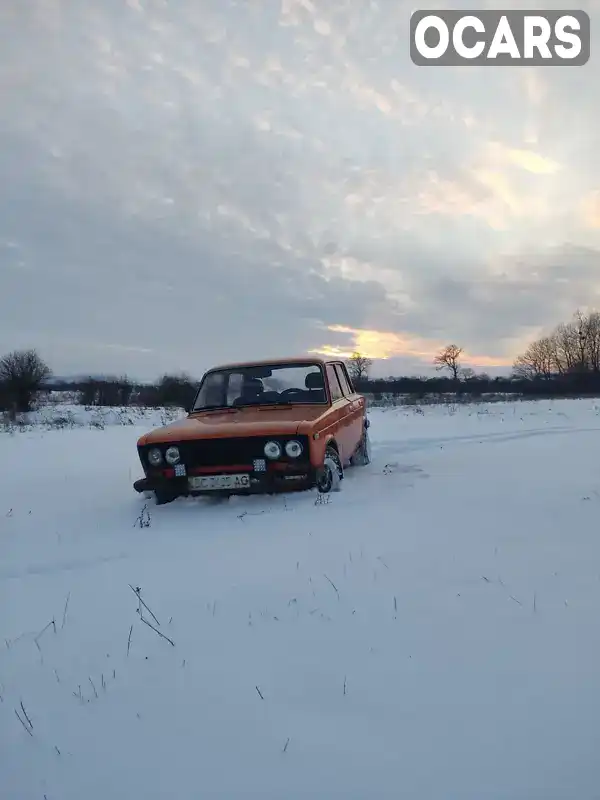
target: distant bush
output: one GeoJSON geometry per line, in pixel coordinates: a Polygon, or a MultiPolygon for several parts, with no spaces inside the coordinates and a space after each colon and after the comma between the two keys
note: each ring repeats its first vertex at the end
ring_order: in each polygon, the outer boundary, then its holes
{"type": "Polygon", "coordinates": [[[0,408],[16,413],[30,411],[37,395],[51,374],[51,370],[36,351],[36,350],[13,351],[0,359],[0,408]]]}
{"type": "Polygon", "coordinates": [[[90,378],[78,385],[80,393],[80,404],[88,406],[104,406],[113,407],[130,405],[134,391],[134,384],[126,377],[113,378],[109,377],[105,379],[100,379],[90,378]]]}
{"type": "Polygon", "coordinates": [[[139,388],[136,399],[137,404],[152,407],[172,407],[189,408],[194,401],[198,383],[186,374],[181,375],[163,375],[156,384],[139,388]]]}

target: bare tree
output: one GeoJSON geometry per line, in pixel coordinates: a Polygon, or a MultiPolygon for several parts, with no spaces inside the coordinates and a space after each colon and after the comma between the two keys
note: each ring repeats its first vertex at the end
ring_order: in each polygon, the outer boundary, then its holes
{"type": "Polygon", "coordinates": [[[354,352],[348,360],[347,367],[351,378],[356,381],[365,380],[368,376],[368,372],[372,364],[372,360],[358,352],[354,352]]]}
{"type": "Polygon", "coordinates": [[[11,408],[17,412],[25,412],[30,411],[36,394],[41,388],[44,381],[50,377],[51,370],[34,349],[23,351],[13,351],[0,359],[0,381],[5,395],[11,408]]]}
{"type": "Polygon", "coordinates": [[[437,370],[448,369],[450,372],[454,381],[457,381],[461,370],[460,359],[463,349],[454,344],[450,344],[444,348],[435,356],[434,361],[437,370]]]}
{"type": "Polygon", "coordinates": [[[514,361],[513,372],[515,377],[527,379],[540,378],[551,378],[557,370],[557,358],[556,341],[551,337],[543,337],[543,338],[530,344],[525,352],[514,361]]]}
{"type": "Polygon", "coordinates": [[[556,363],[557,371],[561,374],[568,374],[576,371],[579,365],[580,355],[580,348],[577,328],[571,323],[559,324],[550,338],[554,340],[556,349],[556,363]]]}
{"type": "Polygon", "coordinates": [[[596,311],[585,313],[578,310],[570,322],[559,324],[549,335],[531,343],[523,354],[516,359],[514,366],[514,375],[525,379],[558,377],[576,374],[584,375],[600,373],[600,313],[596,311]]]}
{"type": "Polygon", "coordinates": [[[575,337],[576,359],[576,365],[579,371],[588,371],[588,345],[590,332],[589,323],[589,318],[577,309],[571,324],[574,330],[575,337]]]}
{"type": "Polygon", "coordinates": [[[596,311],[589,313],[587,320],[587,336],[586,347],[588,364],[591,371],[595,373],[600,373],[600,313],[596,311]]]}

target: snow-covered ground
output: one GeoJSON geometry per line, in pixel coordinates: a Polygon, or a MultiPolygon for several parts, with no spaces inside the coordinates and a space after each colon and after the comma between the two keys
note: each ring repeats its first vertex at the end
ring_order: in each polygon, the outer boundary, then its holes
{"type": "Polygon", "coordinates": [[[87,406],[71,403],[43,402],[33,412],[17,414],[15,421],[7,413],[3,414],[0,432],[16,432],[20,430],[35,428],[54,429],[67,429],[87,427],[96,429],[114,425],[128,426],[143,425],[150,427],[167,424],[180,416],[184,415],[184,410],[175,408],[153,408],[130,406],[107,407],[87,406]]]}
{"type": "Polygon", "coordinates": [[[0,796],[9,800],[295,799],[526,800],[591,800],[600,796],[600,404],[589,400],[371,410],[374,463],[348,471],[342,491],[319,505],[314,493],[232,500],[223,504],[191,499],[156,508],[134,493],[130,483],[140,475],[135,443],[140,432],[161,420],[147,415],[133,424],[48,430],[43,427],[0,434],[0,796]]]}

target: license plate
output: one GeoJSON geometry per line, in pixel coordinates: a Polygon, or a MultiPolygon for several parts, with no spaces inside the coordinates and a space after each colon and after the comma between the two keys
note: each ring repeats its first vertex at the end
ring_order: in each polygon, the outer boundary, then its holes
{"type": "Polygon", "coordinates": [[[226,490],[250,488],[250,478],[249,474],[233,474],[231,475],[203,476],[197,476],[189,478],[189,488],[194,491],[205,491],[226,490]]]}

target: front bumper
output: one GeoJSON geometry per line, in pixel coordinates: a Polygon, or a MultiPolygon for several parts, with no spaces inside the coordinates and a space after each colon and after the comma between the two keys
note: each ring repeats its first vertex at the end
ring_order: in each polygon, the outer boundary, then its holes
{"type": "Polygon", "coordinates": [[[176,477],[150,476],[135,481],[133,487],[137,493],[154,492],[172,497],[234,495],[272,494],[297,490],[305,490],[314,486],[316,482],[316,471],[311,467],[304,472],[292,473],[280,472],[250,473],[250,487],[245,488],[218,490],[203,490],[191,489],[188,482],[188,477],[176,477]]]}

